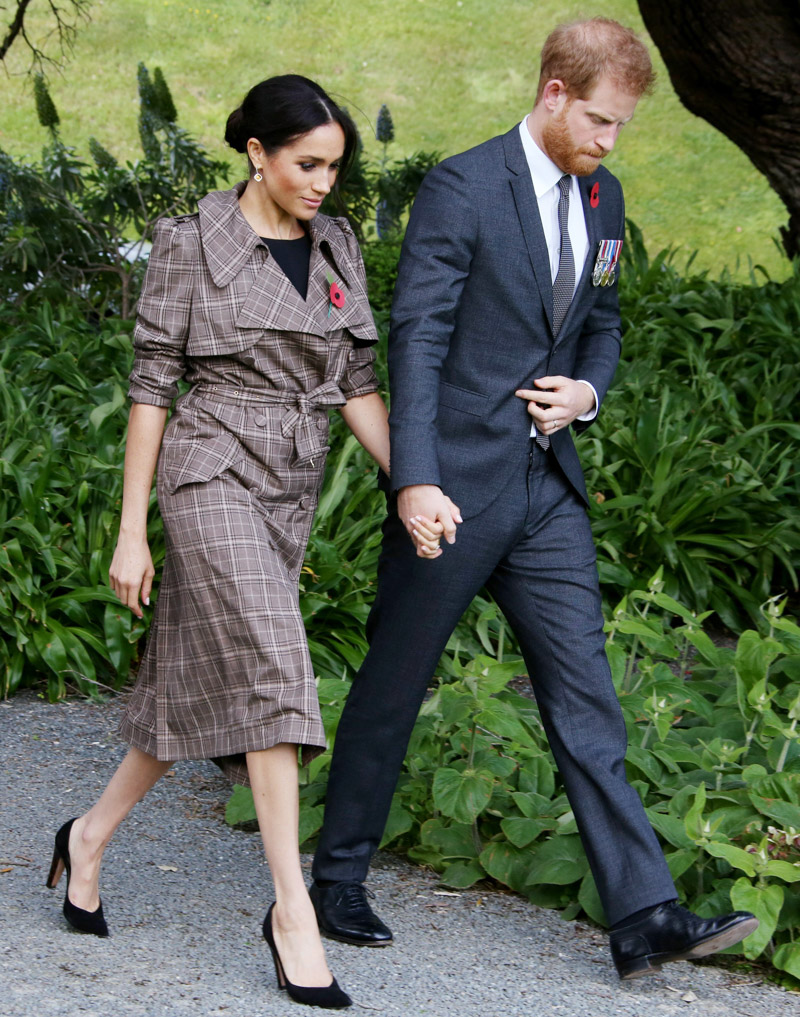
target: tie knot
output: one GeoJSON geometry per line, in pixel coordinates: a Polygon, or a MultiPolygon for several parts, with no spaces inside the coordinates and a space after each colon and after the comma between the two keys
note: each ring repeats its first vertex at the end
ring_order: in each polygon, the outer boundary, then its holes
{"type": "Polygon", "coordinates": [[[569,193],[571,185],[571,177],[569,174],[565,174],[559,179],[558,183],[562,197],[567,197],[569,193]]]}

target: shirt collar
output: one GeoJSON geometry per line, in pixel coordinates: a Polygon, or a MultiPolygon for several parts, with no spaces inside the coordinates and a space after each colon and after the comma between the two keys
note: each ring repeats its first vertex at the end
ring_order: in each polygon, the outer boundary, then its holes
{"type": "Polygon", "coordinates": [[[522,121],[519,126],[522,143],[537,199],[541,197],[558,183],[564,173],[541,149],[533,139],[528,129],[526,116],[522,121]]]}

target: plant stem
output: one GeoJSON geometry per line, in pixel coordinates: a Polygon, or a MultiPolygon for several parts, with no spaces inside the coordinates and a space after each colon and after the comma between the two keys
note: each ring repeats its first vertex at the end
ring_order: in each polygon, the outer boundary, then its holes
{"type": "Polygon", "coordinates": [[[638,648],[639,638],[638,636],[634,636],[633,642],[631,648],[622,685],[624,691],[629,691],[629,686],[638,648]]]}
{"type": "Polygon", "coordinates": [[[482,852],[483,846],[478,827],[477,819],[474,819],[472,825],[472,833],[474,846],[478,855],[482,852]]]}
{"type": "Polygon", "coordinates": [[[797,725],[797,720],[793,720],[790,729],[792,733],[791,737],[787,737],[784,744],[776,766],[776,772],[781,772],[785,764],[789,746],[793,738],[797,725]]]}
{"type": "Polygon", "coordinates": [[[467,768],[469,769],[473,768],[477,731],[477,724],[473,724],[471,740],[467,768]]]}

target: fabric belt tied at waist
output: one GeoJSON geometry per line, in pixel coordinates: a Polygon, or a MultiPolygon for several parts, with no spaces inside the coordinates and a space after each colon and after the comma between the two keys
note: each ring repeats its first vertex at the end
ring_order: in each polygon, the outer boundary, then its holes
{"type": "Polygon", "coordinates": [[[315,426],[313,411],[323,407],[344,405],[347,401],[340,389],[335,383],[328,381],[305,393],[301,392],[287,393],[287,398],[281,401],[289,404],[289,409],[282,419],[281,430],[285,438],[293,434],[295,449],[295,465],[303,465],[313,461],[313,457],[322,451],[317,439],[319,433],[315,426]]]}
{"type": "Polygon", "coordinates": [[[229,404],[276,405],[287,406],[287,411],[281,420],[281,433],[287,438],[293,435],[295,450],[294,465],[304,465],[312,461],[322,450],[317,437],[319,433],[315,426],[314,411],[326,407],[343,405],[348,401],[339,387],[332,381],[326,381],[307,392],[295,390],[279,390],[244,388],[220,384],[198,384],[191,391],[196,397],[229,404]]]}

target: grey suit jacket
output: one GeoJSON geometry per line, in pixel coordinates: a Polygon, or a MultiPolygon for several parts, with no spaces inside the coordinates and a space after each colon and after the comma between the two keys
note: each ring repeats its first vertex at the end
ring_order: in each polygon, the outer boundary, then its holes
{"type": "MultiPolygon", "coordinates": [[[[522,456],[529,454],[531,421],[524,402],[513,394],[518,387],[532,388],[533,378],[558,374],[590,381],[602,402],[619,359],[621,333],[617,286],[593,287],[591,276],[600,240],[623,238],[624,206],[620,183],[602,167],[580,182],[589,242],[584,271],[557,340],[552,331],[552,286],[548,253],[531,178],[517,126],[510,132],[444,161],[427,175],[416,199],[403,246],[393,306],[389,343],[391,403],[391,486],[394,491],[409,484],[438,484],[460,507],[464,518],[477,514],[494,500],[522,456]],[[595,208],[589,194],[597,184],[595,208]]],[[[567,428],[554,433],[551,448],[578,495],[588,501],[581,468],[570,432],[567,428]]]]}

